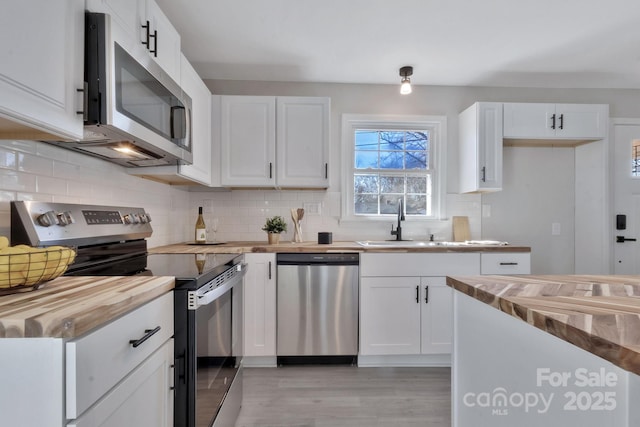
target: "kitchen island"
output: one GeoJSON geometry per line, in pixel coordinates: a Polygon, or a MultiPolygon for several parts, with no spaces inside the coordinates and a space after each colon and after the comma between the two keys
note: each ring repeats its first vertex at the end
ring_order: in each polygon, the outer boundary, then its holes
{"type": "Polygon", "coordinates": [[[635,404],[640,396],[640,276],[561,275],[556,276],[485,276],[447,277],[447,285],[454,289],[454,326],[452,397],[453,425],[459,427],[474,426],[635,426],[640,425],[640,409],[635,404]]]}

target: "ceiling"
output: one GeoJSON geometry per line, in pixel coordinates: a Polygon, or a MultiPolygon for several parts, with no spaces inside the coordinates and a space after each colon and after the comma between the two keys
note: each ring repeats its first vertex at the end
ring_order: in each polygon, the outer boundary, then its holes
{"type": "Polygon", "coordinates": [[[399,68],[407,64],[414,67],[413,83],[419,85],[490,86],[573,88],[640,88],[640,1],[633,0],[345,0],[156,0],[181,34],[183,51],[203,79],[259,80],[272,81],[400,84],[399,68]]]}

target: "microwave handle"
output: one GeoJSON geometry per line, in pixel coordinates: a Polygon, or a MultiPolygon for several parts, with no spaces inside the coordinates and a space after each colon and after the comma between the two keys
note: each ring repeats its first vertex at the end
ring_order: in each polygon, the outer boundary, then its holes
{"type": "Polygon", "coordinates": [[[184,128],[185,130],[184,135],[185,133],[184,140],[184,146],[190,151],[192,151],[192,139],[191,141],[192,135],[191,131],[192,129],[192,110],[189,108],[185,108],[185,124],[184,128]]]}
{"type": "Polygon", "coordinates": [[[185,139],[187,132],[187,124],[186,109],[182,106],[171,106],[171,117],[170,121],[171,129],[171,135],[172,139],[185,139]]]}

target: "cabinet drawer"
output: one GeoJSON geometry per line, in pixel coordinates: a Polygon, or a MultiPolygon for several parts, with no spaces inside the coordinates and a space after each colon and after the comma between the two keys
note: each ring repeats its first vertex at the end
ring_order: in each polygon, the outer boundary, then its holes
{"type": "Polygon", "coordinates": [[[173,393],[170,388],[173,383],[173,378],[171,366],[173,362],[173,341],[169,340],[124,379],[120,382],[92,407],[76,420],[70,422],[66,427],[120,427],[124,426],[147,427],[161,427],[173,425],[173,393]]]}
{"type": "Polygon", "coordinates": [[[459,275],[475,275],[479,273],[479,253],[362,253],[360,257],[360,277],[374,276],[381,277],[390,276],[394,277],[405,276],[436,276],[459,275]]]}
{"type": "Polygon", "coordinates": [[[481,274],[485,275],[494,274],[498,275],[521,274],[530,274],[530,253],[481,253],[481,274]]]}
{"type": "Polygon", "coordinates": [[[66,414],[69,419],[76,418],[163,344],[173,335],[173,293],[169,292],[119,318],[108,324],[79,338],[66,343],[66,414]],[[153,330],[159,327],[158,331],[136,347],[130,341],[138,340],[145,335],[145,330],[153,330]]]}

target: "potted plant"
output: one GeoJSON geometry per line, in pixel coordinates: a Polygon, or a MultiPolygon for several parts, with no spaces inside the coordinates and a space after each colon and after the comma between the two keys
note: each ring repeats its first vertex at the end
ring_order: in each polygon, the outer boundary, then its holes
{"type": "Polygon", "coordinates": [[[281,216],[274,216],[270,218],[267,218],[265,224],[262,228],[262,230],[268,232],[268,240],[269,244],[278,244],[280,239],[280,233],[287,231],[287,224],[281,216]]]}

